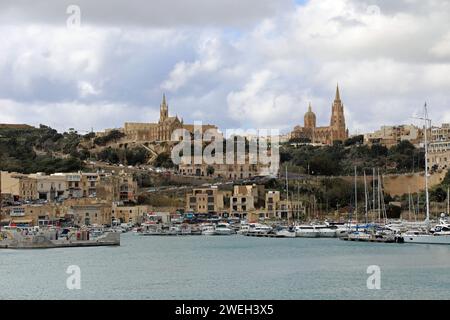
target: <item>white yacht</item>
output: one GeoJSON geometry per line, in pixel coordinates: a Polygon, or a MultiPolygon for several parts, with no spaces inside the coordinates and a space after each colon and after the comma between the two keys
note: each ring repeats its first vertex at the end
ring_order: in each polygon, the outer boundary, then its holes
{"type": "Polygon", "coordinates": [[[313,225],[299,225],[295,226],[296,237],[314,238],[319,237],[319,230],[315,229],[313,225]]]}
{"type": "Polygon", "coordinates": [[[423,229],[409,230],[403,234],[403,241],[406,243],[433,244],[445,244],[450,245],[450,223],[446,220],[442,218],[439,224],[429,230],[423,229]]]}
{"type": "Polygon", "coordinates": [[[235,232],[230,226],[228,223],[218,223],[215,228],[215,235],[230,235],[235,234],[235,232]]]}
{"type": "Polygon", "coordinates": [[[248,229],[247,234],[267,234],[272,231],[272,227],[263,224],[255,223],[254,224],[250,224],[248,229]]]}
{"type": "Polygon", "coordinates": [[[337,237],[337,227],[334,227],[326,225],[297,225],[299,226],[295,226],[295,230],[296,234],[297,237],[316,238],[322,237],[331,238],[337,237]]]}
{"type": "Polygon", "coordinates": [[[294,228],[292,227],[281,227],[275,231],[275,234],[278,236],[290,238],[294,238],[296,237],[296,233],[294,228]]]}
{"type": "Polygon", "coordinates": [[[202,233],[200,234],[209,236],[211,235],[215,235],[215,226],[212,224],[206,224],[202,225],[202,233]]]}
{"type": "Polygon", "coordinates": [[[250,228],[248,224],[241,224],[241,225],[238,231],[237,230],[237,234],[245,234],[249,231],[249,227],[250,228]]]}

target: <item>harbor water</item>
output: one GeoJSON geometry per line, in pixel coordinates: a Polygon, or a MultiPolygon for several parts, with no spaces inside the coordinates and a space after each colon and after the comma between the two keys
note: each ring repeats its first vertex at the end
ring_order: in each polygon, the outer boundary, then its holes
{"type": "Polygon", "coordinates": [[[238,236],[226,236],[144,237],[129,233],[122,235],[120,247],[66,248],[31,250],[0,250],[0,299],[450,299],[450,246],[370,243],[341,241],[337,239],[261,238],[238,236]],[[66,282],[68,276],[66,270],[71,265],[80,266],[81,289],[67,289],[66,282]],[[368,289],[367,282],[368,277],[367,268],[374,265],[380,268],[380,289],[368,289]]]}

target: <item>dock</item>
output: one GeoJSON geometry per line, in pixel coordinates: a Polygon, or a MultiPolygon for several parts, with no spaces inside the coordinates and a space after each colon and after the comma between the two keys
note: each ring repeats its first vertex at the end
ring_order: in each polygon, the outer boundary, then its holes
{"type": "Polygon", "coordinates": [[[403,243],[403,238],[399,237],[375,237],[363,238],[344,236],[346,237],[342,237],[339,239],[346,241],[368,242],[383,243],[403,243]]]}
{"type": "Polygon", "coordinates": [[[285,238],[284,236],[275,234],[267,233],[268,234],[258,233],[242,233],[242,235],[252,237],[257,237],[274,238],[285,238]]]}
{"type": "Polygon", "coordinates": [[[52,240],[45,236],[41,235],[35,235],[35,236],[7,239],[0,241],[0,249],[46,249],[57,248],[80,247],[112,246],[120,246],[120,233],[111,232],[92,240],[70,240],[64,239],[56,240],[52,240]]]}

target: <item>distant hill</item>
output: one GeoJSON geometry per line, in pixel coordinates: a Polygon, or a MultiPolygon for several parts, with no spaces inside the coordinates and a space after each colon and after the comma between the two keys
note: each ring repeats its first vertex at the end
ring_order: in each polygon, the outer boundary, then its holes
{"type": "Polygon", "coordinates": [[[83,160],[91,159],[106,161],[112,163],[121,163],[133,165],[146,163],[149,156],[148,151],[141,147],[122,149],[108,147],[108,142],[121,137],[119,132],[113,131],[106,136],[96,137],[93,132],[82,136],[75,131],[60,133],[46,125],[40,125],[38,128],[26,125],[0,125],[0,170],[25,173],[44,172],[48,173],[76,171],[83,169],[83,160]]]}
{"type": "Polygon", "coordinates": [[[59,172],[76,171],[82,169],[82,160],[86,156],[77,149],[82,137],[76,133],[59,133],[55,130],[47,126],[42,125],[38,128],[26,125],[10,125],[0,124],[0,169],[6,171],[12,171],[25,173],[42,172],[50,173],[59,172]]]}

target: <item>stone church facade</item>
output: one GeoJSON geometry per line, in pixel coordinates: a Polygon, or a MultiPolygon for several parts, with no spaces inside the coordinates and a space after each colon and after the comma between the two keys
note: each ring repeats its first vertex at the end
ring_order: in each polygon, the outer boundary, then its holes
{"type": "MultiPolygon", "coordinates": [[[[174,130],[183,128],[192,133],[194,128],[194,125],[185,125],[182,119],[179,119],[178,116],[169,116],[169,107],[166,101],[165,95],[163,95],[163,99],[160,105],[160,117],[158,123],[136,123],[126,122],[124,125],[124,132],[127,136],[127,140],[136,141],[157,142],[170,141],[172,133],[174,130]]],[[[217,127],[213,125],[203,125],[202,128],[203,131],[210,129],[217,129],[217,127]]]]}
{"type": "Polygon", "coordinates": [[[348,137],[348,129],[346,128],[344,112],[344,106],[340,97],[339,87],[337,85],[335,98],[332,107],[332,112],[329,126],[321,127],[316,127],[316,116],[312,109],[311,104],[309,104],[308,110],[305,114],[304,119],[304,126],[296,126],[291,133],[291,139],[303,139],[308,140],[312,143],[318,143],[330,145],[335,141],[345,141],[348,137]]]}

